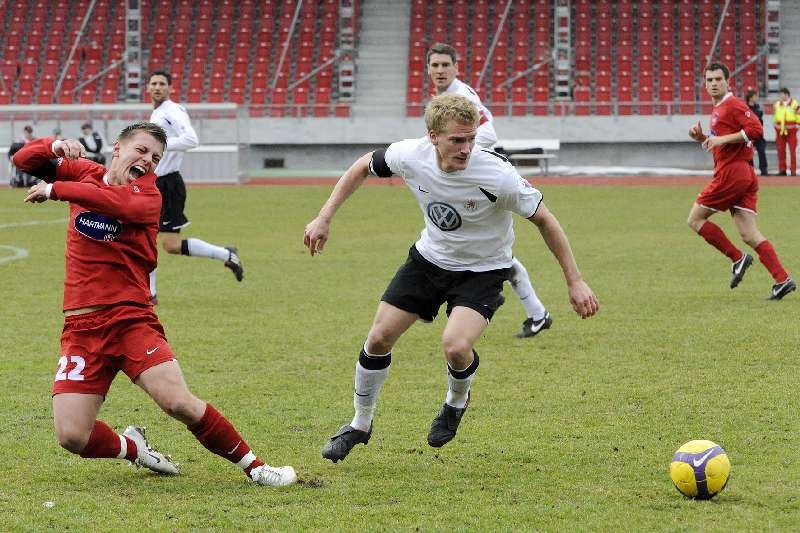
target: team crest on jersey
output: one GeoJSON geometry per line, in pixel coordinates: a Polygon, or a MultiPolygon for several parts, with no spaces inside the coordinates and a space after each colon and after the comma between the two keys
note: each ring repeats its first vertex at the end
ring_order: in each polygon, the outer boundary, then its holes
{"type": "Polygon", "coordinates": [[[711,126],[713,127],[717,122],[719,118],[719,116],[718,112],[714,111],[711,116],[711,126]]]}
{"type": "Polygon", "coordinates": [[[453,231],[462,226],[462,220],[457,210],[448,204],[440,202],[433,202],[428,205],[427,212],[429,218],[437,227],[443,231],[453,231]]]}
{"type": "Polygon", "coordinates": [[[464,204],[464,208],[468,210],[475,210],[477,207],[477,201],[472,199],[468,199],[464,204]]]}
{"type": "Polygon", "coordinates": [[[117,239],[121,233],[123,228],[122,223],[118,220],[108,216],[88,211],[84,211],[76,216],[74,220],[74,228],[81,234],[93,240],[102,241],[113,241],[117,239]]]}

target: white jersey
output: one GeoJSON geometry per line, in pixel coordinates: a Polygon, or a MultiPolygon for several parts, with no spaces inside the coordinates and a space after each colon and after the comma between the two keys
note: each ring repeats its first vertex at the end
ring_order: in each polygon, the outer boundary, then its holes
{"type": "Polygon", "coordinates": [[[197,147],[199,143],[198,137],[190,122],[189,116],[184,107],[170,100],[165,100],[151,113],[150,121],[162,127],[167,135],[167,147],[155,171],[157,176],[162,176],[174,172],[179,172],[185,151],[197,147]]]}
{"type": "Polygon", "coordinates": [[[482,104],[481,100],[474,89],[457,78],[455,78],[447,88],[445,92],[456,94],[466,97],[475,105],[479,112],[480,116],[480,121],[476,137],[476,144],[485,148],[490,148],[497,142],[498,138],[493,125],[493,117],[490,111],[482,104]]]}
{"type": "Polygon", "coordinates": [[[424,258],[441,268],[452,271],[486,271],[511,267],[514,238],[512,212],[528,218],[534,215],[542,200],[542,194],[519,175],[515,169],[503,156],[477,146],[473,149],[466,169],[462,171],[445,172],[438,167],[435,148],[427,137],[394,142],[384,151],[376,151],[370,166],[372,173],[384,177],[394,174],[401,176],[418,201],[425,220],[425,226],[415,246],[424,258]]]}

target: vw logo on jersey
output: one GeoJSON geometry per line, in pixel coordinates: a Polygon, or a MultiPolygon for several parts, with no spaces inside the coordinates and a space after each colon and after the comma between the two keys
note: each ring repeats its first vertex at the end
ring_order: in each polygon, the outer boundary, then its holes
{"type": "Polygon", "coordinates": [[[77,215],[74,220],[74,226],[77,231],[86,237],[94,240],[103,241],[114,241],[121,234],[123,227],[121,222],[111,217],[93,212],[86,211],[77,215]]]}
{"type": "Polygon", "coordinates": [[[427,210],[428,217],[437,227],[443,231],[452,231],[458,229],[462,224],[462,219],[457,210],[448,204],[439,202],[433,202],[428,205],[427,210]]]}

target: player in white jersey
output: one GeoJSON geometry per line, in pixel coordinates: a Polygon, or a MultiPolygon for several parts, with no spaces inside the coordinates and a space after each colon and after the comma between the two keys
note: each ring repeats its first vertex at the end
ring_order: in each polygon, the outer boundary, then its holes
{"type": "MultiPolygon", "coordinates": [[[[437,43],[428,50],[426,58],[428,74],[437,94],[452,93],[464,96],[476,106],[480,116],[480,124],[477,130],[476,145],[485,148],[491,148],[498,140],[494,127],[492,114],[482,103],[475,90],[457,78],[458,72],[457,53],[455,49],[447,44],[437,43]]],[[[526,311],[527,317],[523,322],[521,332],[516,335],[518,338],[533,337],[543,330],[551,327],[553,319],[538,297],[533,287],[527,270],[517,258],[513,258],[509,282],[526,311]]]]}
{"type": "MultiPolygon", "coordinates": [[[[167,253],[210,258],[219,260],[234,273],[237,281],[242,282],[244,270],[236,248],[231,246],[221,247],[196,238],[180,239],[179,232],[191,223],[184,214],[186,195],[186,188],[180,170],[185,152],[198,146],[199,141],[185,108],[169,99],[171,92],[171,75],[165,71],[154,71],[150,76],[148,83],[148,92],[154,105],[150,121],[159,125],[166,131],[168,140],[167,148],[156,170],[157,179],[156,184],[162,195],[162,207],[159,231],[162,246],[167,253]]],[[[156,280],[157,269],[150,273],[151,300],[157,304],[156,280]]]]}
{"type": "Polygon", "coordinates": [[[392,347],[416,320],[432,321],[445,301],[448,319],[441,341],[448,370],[448,388],[445,401],[430,427],[427,443],[438,448],[453,439],[469,402],[471,382],[480,361],[474,347],[496,309],[503,282],[507,279],[512,261],[513,230],[512,213],[519,214],[534,223],[564,272],[572,308],[584,319],[596,314],[599,302],[580,274],[564,231],[542,201],[542,194],[522,178],[503,156],[474,146],[479,113],[467,98],[448,94],[434,97],[426,108],[425,119],[428,136],[422,139],[401,141],[361,157],[343,174],[318,216],[305,227],[304,242],[312,256],[322,251],[329,237],[331,220],[339,208],[371,173],[380,177],[401,176],[418,201],[426,224],[419,240],[411,247],[407,261],[397,272],[382,297],[371,328],[356,365],[354,395],[355,417],[326,442],[321,455],[335,462],[345,458],[356,444],[369,442],[379,392],[388,375],[392,347]]]}

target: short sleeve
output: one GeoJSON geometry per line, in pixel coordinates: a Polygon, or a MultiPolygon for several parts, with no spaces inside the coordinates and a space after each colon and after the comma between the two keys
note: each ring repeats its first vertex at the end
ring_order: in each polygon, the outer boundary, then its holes
{"type": "Polygon", "coordinates": [[[393,143],[386,148],[377,150],[373,154],[369,167],[370,173],[379,177],[390,177],[394,175],[402,175],[403,171],[403,162],[408,156],[412,147],[410,145],[413,141],[406,140],[393,143]]]}
{"type": "Polygon", "coordinates": [[[515,213],[525,218],[529,218],[535,214],[539,207],[543,199],[542,193],[516,172],[512,170],[506,177],[504,184],[502,197],[502,207],[507,210],[515,213]]]}

